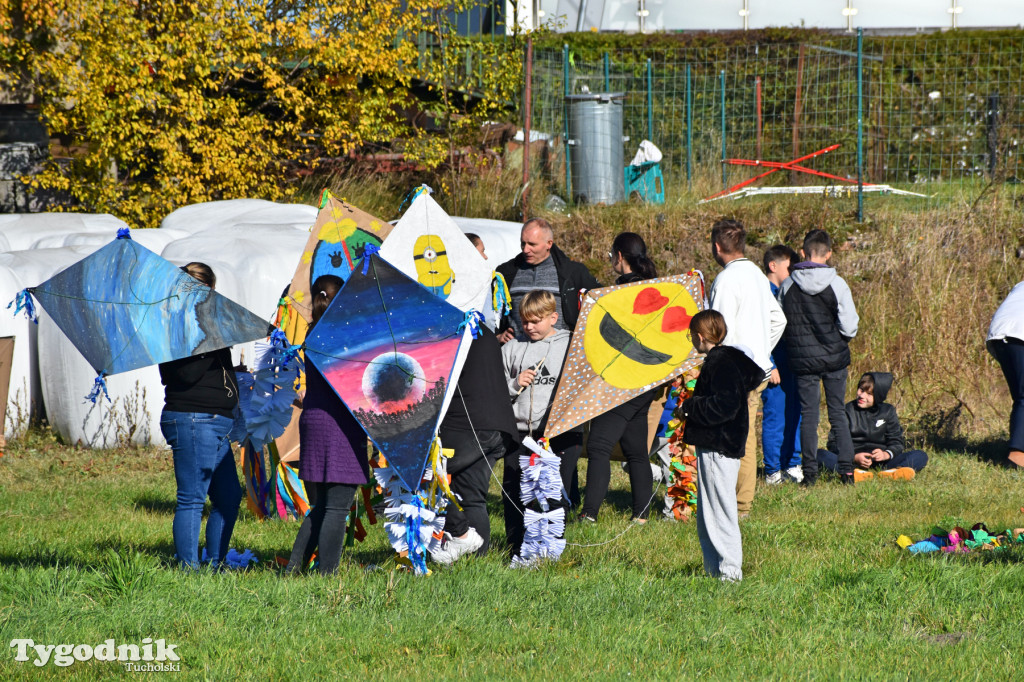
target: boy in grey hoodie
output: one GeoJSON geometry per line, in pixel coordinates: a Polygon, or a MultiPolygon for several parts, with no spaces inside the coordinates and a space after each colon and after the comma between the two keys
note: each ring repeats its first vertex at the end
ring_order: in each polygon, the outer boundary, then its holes
{"type": "Polygon", "coordinates": [[[801,408],[801,443],[803,486],[814,486],[818,476],[817,459],[820,388],[823,384],[831,432],[835,434],[840,479],[843,484],[854,484],[853,467],[854,454],[848,419],[844,407],[848,367],[850,363],[849,341],[857,334],[859,320],[848,284],[827,264],[832,254],[832,242],[827,233],[816,228],[805,236],[801,256],[807,260],[791,267],[790,277],[783,282],[778,297],[788,321],[783,337],[789,357],[790,368],[796,378],[801,408]]]}
{"type": "MultiPolygon", "coordinates": [[[[506,379],[521,442],[527,436],[537,437],[543,433],[552,401],[571,338],[571,332],[554,328],[558,318],[555,298],[549,291],[534,290],[527,293],[520,302],[519,312],[524,334],[529,341],[510,340],[502,348],[502,356],[506,379]]],[[[521,478],[519,457],[522,452],[517,450],[505,455],[503,480],[506,535],[514,555],[518,554],[524,533],[522,503],[519,497],[521,478]]],[[[569,490],[582,446],[582,432],[578,429],[552,439],[550,447],[561,459],[560,473],[565,490],[569,490]]]]}

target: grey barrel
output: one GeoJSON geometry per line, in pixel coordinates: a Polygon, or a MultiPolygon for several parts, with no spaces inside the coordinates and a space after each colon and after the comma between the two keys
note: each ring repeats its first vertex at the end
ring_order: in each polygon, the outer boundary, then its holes
{"type": "Polygon", "coordinates": [[[573,197],[577,201],[593,204],[612,204],[625,200],[624,188],[623,101],[626,93],[587,93],[567,96],[570,120],[570,167],[573,197]]]}

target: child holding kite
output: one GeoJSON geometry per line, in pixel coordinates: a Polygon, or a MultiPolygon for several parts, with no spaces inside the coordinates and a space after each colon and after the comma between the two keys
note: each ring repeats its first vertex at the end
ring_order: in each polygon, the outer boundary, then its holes
{"type": "MultiPolygon", "coordinates": [[[[512,398],[520,442],[528,436],[535,437],[544,431],[555,390],[571,338],[571,332],[554,328],[558,318],[555,297],[546,290],[533,290],[524,295],[519,307],[523,330],[529,341],[510,340],[502,347],[501,351],[509,393],[512,398]]],[[[513,556],[518,554],[524,535],[523,516],[520,497],[521,484],[520,450],[514,450],[505,456],[503,481],[506,534],[513,556]]],[[[578,427],[552,439],[549,448],[561,458],[560,472],[564,489],[569,490],[582,445],[582,428],[578,427]]]]}
{"type": "Polygon", "coordinates": [[[706,356],[692,396],[677,408],[685,420],[684,441],[696,447],[698,474],[697,527],[706,573],[723,581],[736,582],[742,580],[742,546],[736,502],[736,485],[748,430],[748,393],[762,383],[764,370],[741,350],[722,344],[727,332],[725,320],[718,311],[706,310],[695,315],[690,322],[689,330],[694,348],[706,356]]]}
{"type": "MultiPolygon", "coordinates": [[[[311,508],[300,526],[286,570],[290,573],[298,573],[308,566],[314,552],[318,550],[318,571],[324,575],[334,574],[338,568],[346,531],[346,519],[358,488],[368,481],[367,435],[307,355],[305,364],[306,390],[303,400],[303,410],[299,420],[300,448],[299,474],[309,493],[311,508]]],[[[344,283],[338,276],[322,274],[311,286],[311,332],[344,283]]]]}

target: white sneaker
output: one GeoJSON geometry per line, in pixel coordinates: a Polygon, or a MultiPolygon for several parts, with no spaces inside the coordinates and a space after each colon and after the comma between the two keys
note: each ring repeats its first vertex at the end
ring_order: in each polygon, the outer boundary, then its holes
{"type": "Polygon", "coordinates": [[[451,565],[464,555],[475,552],[483,546],[483,538],[471,527],[465,537],[459,538],[452,537],[450,533],[445,532],[440,549],[431,553],[431,557],[435,563],[446,565],[451,565]]]}
{"type": "Polygon", "coordinates": [[[780,485],[783,481],[783,475],[781,471],[767,475],[765,481],[767,485],[780,485]]]}
{"type": "Polygon", "coordinates": [[[801,466],[797,465],[789,468],[784,473],[786,479],[797,483],[801,483],[804,477],[801,466]]]}

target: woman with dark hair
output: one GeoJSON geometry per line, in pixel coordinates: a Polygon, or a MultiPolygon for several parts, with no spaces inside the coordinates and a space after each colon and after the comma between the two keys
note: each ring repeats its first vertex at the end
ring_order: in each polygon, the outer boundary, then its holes
{"type": "MultiPolygon", "coordinates": [[[[172,527],[173,539],[177,558],[183,568],[199,569],[199,539],[205,502],[208,496],[213,504],[206,525],[206,551],[213,567],[222,565],[228,550],[242,495],[229,437],[238,403],[238,389],[229,347],[158,365],[161,379],[165,387],[165,404],[161,417],[161,430],[172,451],[175,478],[177,486],[176,505],[172,527]]],[[[216,277],[207,264],[192,262],[180,269],[211,289],[215,288],[216,277]]]]}
{"type": "MultiPolygon", "coordinates": [[[[300,526],[286,570],[290,573],[298,573],[308,566],[314,551],[318,551],[318,571],[324,575],[334,574],[338,568],[346,530],[346,518],[358,488],[368,481],[367,435],[341,400],[307,356],[305,364],[306,387],[299,424],[300,444],[299,477],[304,481],[312,508],[300,526]]],[[[335,275],[321,275],[312,285],[310,334],[344,283],[335,275]]]]}
{"type": "MultiPolygon", "coordinates": [[[[588,462],[585,497],[580,518],[586,521],[596,521],[599,509],[607,493],[610,480],[610,459],[615,443],[619,444],[627,463],[632,496],[632,513],[634,520],[643,523],[648,518],[653,486],[653,476],[649,459],[648,428],[647,413],[658,389],[652,389],[592,419],[586,447],[588,462]]],[[[615,237],[609,256],[614,270],[619,276],[615,284],[623,284],[656,278],[657,274],[655,266],[648,256],[644,240],[636,233],[624,232],[615,237]]]]}

